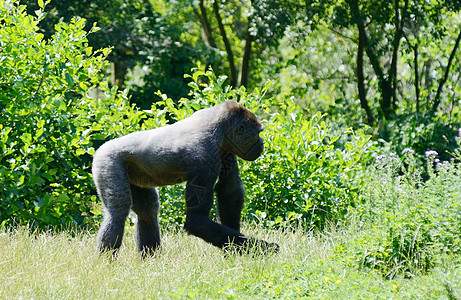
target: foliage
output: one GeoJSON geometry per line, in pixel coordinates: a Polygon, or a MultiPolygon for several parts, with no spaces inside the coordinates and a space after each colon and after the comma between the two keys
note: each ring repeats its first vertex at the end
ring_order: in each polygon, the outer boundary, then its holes
{"type": "MultiPolygon", "coordinates": [[[[423,169],[417,165],[412,149],[406,149],[403,159],[395,155],[383,156],[378,157],[376,162],[373,166],[366,189],[365,203],[360,207],[360,214],[361,230],[365,232],[348,243],[353,246],[348,250],[353,253],[353,261],[358,262],[361,267],[376,269],[386,277],[391,278],[398,276],[412,277],[421,273],[426,273],[436,266],[442,255],[452,255],[458,258],[461,252],[461,213],[460,209],[461,197],[461,171],[459,163],[460,155],[458,150],[456,155],[458,162],[441,162],[437,157],[437,152],[432,150],[426,152],[429,180],[423,181],[423,169]]],[[[338,254],[348,247],[343,244],[337,247],[338,254]]]]}
{"type": "Polygon", "coordinates": [[[402,153],[405,149],[410,148],[414,150],[414,154],[420,164],[426,165],[426,160],[424,154],[427,149],[431,149],[439,153],[438,158],[443,161],[450,161],[453,157],[452,153],[461,146],[457,139],[458,131],[461,126],[461,122],[447,120],[446,116],[425,116],[421,114],[410,113],[408,114],[403,114],[394,119],[387,122],[379,134],[386,139],[378,139],[380,151],[387,153],[402,153]]]}
{"type": "Polygon", "coordinates": [[[311,8],[307,13],[308,23],[315,28],[320,24],[328,24],[329,28],[341,34],[344,29],[355,28],[356,34],[353,40],[357,47],[356,62],[351,66],[355,71],[358,94],[362,108],[366,111],[369,124],[374,124],[376,112],[370,107],[368,90],[376,88],[379,93],[379,97],[371,102],[379,102],[378,120],[392,118],[394,111],[399,107],[400,70],[410,65],[413,77],[411,86],[415,86],[413,92],[417,112],[421,107],[422,96],[428,97],[429,113],[437,112],[441,101],[443,88],[447,82],[456,82],[453,78],[455,73],[450,73],[454,60],[460,59],[456,54],[461,37],[457,25],[453,31],[451,23],[458,23],[458,14],[452,12],[460,9],[459,1],[423,1],[415,0],[393,1],[377,1],[373,0],[363,1],[352,0],[340,1],[310,0],[305,3],[311,8]],[[434,74],[427,73],[426,67],[432,68],[432,62],[439,57],[444,57],[444,62],[438,65],[434,74]],[[449,50],[445,47],[437,48],[435,53],[426,50],[436,44],[441,45],[447,44],[444,38],[449,37],[449,50]],[[422,77],[426,77],[425,86],[422,86],[422,77]],[[368,78],[374,78],[370,83],[368,78]],[[371,70],[366,69],[369,64],[371,70]],[[367,61],[363,60],[365,54],[367,61]],[[437,74],[436,78],[432,77],[437,74]]]}
{"type": "Polygon", "coordinates": [[[249,86],[250,76],[253,81],[253,76],[258,77],[258,68],[254,68],[253,65],[259,65],[259,61],[266,55],[266,51],[271,47],[278,44],[280,38],[284,33],[286,28],[296,21],[296,9],[300,7],[296,1],[284,1],[262,0],[235,2],[229,1],[207,1],[202,0],[193,2],[187,1],[179,1],[186,3],[186,7],[192,7],[195,16],[200,22],[202,40],[212,52],[217,53],[224,58],[213,55],[205,61],[205,65],[211,65],[218,74],[222,74],[222,64],[225,57],[225,74],[228,74],[229,84],[234,87],[249,86]]]}
{"type": "Polygon", "coordinates": [[[154,95],[160,90],[176,101],[188,95],[189,91],[188,81],[183,74],[188,74],[206,55],[206,51],[199,45],[190,41],[188,37],[182,37],[186,34],[183,25],[175,24],[169,24],[166,16],[159,17],[155,21],[148,24],[144,24],[144,30],[150,32],[149,42],[137,56],[138,61],[136,67],[132,72],[127,73],[127,79],[126,86],[129,90],[131,102],[136,104],[140,109],[149,109],[153,103],[161,99],[154,95]]]}
{"type": "Polygon", "coordinates": [[[266,122],[265,137],[267,147],[263,156],[254,163],[245,166],[242,173],[246,184],[252,192],[248,192],[249,203],[246,208],[247,214],[262,220],[269,225],[286,225],[291,222],[297,220],[309,227],[314,226],[322,228],[329,222],[336,224],[343,222],[347,213],[361,201],[361,188],[364,182],[362,175],[367,162],[370,157],[368,136],[361,130],[356,133],[350,129],[344,132],[342,136],[333,134],[328,124],[322,119],[322,115],[318,113],[310,117],[306,117],[302,110],[293,103],[280,103],[279,108],[273,111],[285,111],[287,114],[272,113],[266,122]]]}
{"type": "Polygon", "coordinates": [[[27,14],[23,5],[6,0],[0,0],[0,50],[2,54],[0,61],[0,199],[0,224],[28,223],[42,227],[50,226],[63,227],[73,224],[88,224],[95,220],[90,216],[100,213],[94,205],[96,197],[89,189],[92,184],[90,169],[91,156],[94,152],[93,142],[100,142],[111,135],[129,131],[142,117],[127,104],[126,94],[117,94],[115,89],[110,90],[102,81],[101,69],[106,67],[105,59],[109,52],[108,48],[94,51],[88,45],[87,35],[97,30],[94,26],[89,33],[83,30],[85,23],[83,19],[73,18],[70,23],[60,23],[55,26],[56,33],[46,40],[37,25],[45,17],[43,1],[39,1],[40,9],[36,11],[36,17],[27,14]],[[89,96],[101,93],[102,100],[89,96]]]}
{"type": "MultiPolygon", "coordinates": [[[[393,151],[399,153],[405,148],[412,147],[418,157],[423,157],[425,149],[435,149],[441,154],[440,159],[449,159],[447,152],[459,147],[454,140],[458,126],[461,122],[459,105],[460,93],[457,82],[459,78],[459,51],[454,51],[453,62],[448,66],[449,59],[454,50],[459,29],[460,14],[447,11],[440,2],[431,2],[434,7],[422,6],[418,8],[421,12],[413,17],[422,22],[417,29],[411,27],[415,19],[405,19],[405,25],[398,53],[398,63],[397,90],[392,105],[393,112],[388,118],[381,116],[376,117],[381,108],[378,79],[368,58],[364,55],[363,70],[365,75],[366,97],[375,122],[369,132],[380,146],[384,146],[383,151],[393,151]],[[447,74],[445,85],[439,94],[440,103],[434,114],[433,109],[437,92],[447,74]],[[434,15],[425,17],[429,13],[434,15]]],[[[305,23],[290,28],[279,48],[282,56],[280,61],[274,68],[276,98],[293,97],[294,101],[314,111],[328,112],[327,120],[332,122],[333,130],[341,132],[349,127],[360,128],[369,121],[366,111],[362,108],[357,86],[357,50],[358,44],[357,29],[353,26],[338,25],[337,17],[328,14],[329,19],[311,19],[316,26],[305,30],[305,23]]],[[[375,52],[380,55],[383,67],[389,67],[391,63],[391,38],[395,28],[392,24],[378,26],[374,24],[382,19],[374,18],[367,21],[370,38],[386,39],[373,46],[384,49],[375,52]]],[[[310,1],[340,6],[347,11],[348,7],[344,1],[310,1]]],[[[376,5],[393,5],[393,2],[381,2],[376,5]]],[[[364,9],[370,8],[365,0],[364,9]]],[[[324,12],[335,14],[328,10],[324,12]]],[[[341,22],[351,22],[346,19],[341,22]]]]}
{"type": "MultiPolygon", "coordinates": [[[[351,127],[356,130],[368,124],[374,137],[391,143],[388,148],[399,150],[401,137],[405,140],[415,140],[400,128],[422,128],[422,136],[431,136],[431,128],[451,135],[460,118],[458,77],[460,73],[459,46],[460,2],[455,0],[437,1],[413,0],[386,1],[368,0],[327,1],[323,0],[295,1],[281,1],[265,0],[238,2],[201,0],[191,1],[136,0],[54,1],[49,4],[48,16],[38,24],[47,39],[54,31],[54,26],[58,20],[70,21],[73,16],[81,16],[89,20],[87,28],[96,20],[101,30],[88,37],[90,46],[97,49],[111,45],[113,49],[108,58],[113,64],[114,83],[129,88],[130,101],[145,109],[159,99],[152,94],[160,90],[176,102],[189,93],[188,80],[182,76],[195,66],[205,70],[212,66],[217,75],[228,74],[229,81],[225,83],[237,88],[248,76],[249,82],[242,85],[253,88],[261,86],[269,78],[275,83],[270,94],[278,98],[292,98],[312,112],[329,113],[325,120],[332,123],[331,128],[341,133],[351,127]]],[[[33,13],[38,7],[35,0],[20,0],[28,5],[28,12],[33,13]]],[[[424,138],[429,144],[407,144],[417,150],[432,147],[429,139],[424,138]]],[[[446,135],[447,140],[451,142],[455,136],[446,135]]]]}
{"type": "MultiPolygon", "coordinates": [[[[175,100],[187,95],[188,91],[187,82],[183,79],[183,74],[188,72],[194,66],[194,62],[202,60],[204,50],[196,43],[190,42],[188,31],[194,32],[190,27],[180,23],[177,15],[164,14],[158,4],[153,1],[135,0],[126,1],[118,0],[105,1],[101,0],[91,1],[70,0],[66,1],[52,1],[47,6],[47,17],[39,23],[40,30],[48,39],[55,31],[55,25],[60,21],[68,22],[75,17],[85,18],[88,22],[84,30],[89,30],[96,21],[100,30],[88,36],[88,44],[96,50],[109,47],[113,48],[107,58],[111,63],[111,67],[104,70],[111,75],[111,83],[120,87],[130,88],[131,101],[144,109],[149,108],[151,103],[157,99],[151,96],[156,91],[161,90],[169,94],[175,100]]],[[[37,0],[21,0],[20,3],[27,5],[27,11],[31,14],[38,9],[37,0]]]]}
{"type": "MultiPolygon", "coordinates": [[[[55,27],[56,33],[47,40],[38,31],[37,23],[45,16],[42,10],[37,11],[38,17],[27,16],[24,7],[5,1],[2,6],[4,19],[1,31],[5,59],[1,61],[2,144],[2,208],[1,223],[28,222],[41,226],[51,225],[80,224],[91,222],[91,216],[99,214],[99,206],[92,205],[96,199],[94,191],[88,202],[88,186],[92,186],[90,171],[90,160],[96,146],[108,138],[134,130],[155,128],[187,117],[198,109],[221,103],[228,99],[238,100],[254,111],[259,110],[267,126],[265,137],[268,146],[264,157],[250,166],[244,164],[242,174],[248,186],[254,186],[248,193],[247,216],[262,218],[272,224],[298,219],[308,220],[310,225],[323,225],[326,219],[340,220],[356,200],[361,182],[357,176],[365,160],[362,154],[367,139],[362,132],[342,150],[334,147],[338,137],[329,135],[327,126],[319,115],[304,121],[305,115],[294,103],[281,103],[273,107],[271,101],[261,99],[267,88],[248,93],[244,87],[234,90],[224,85],[225,77],[217,77],[210,71],[205,73],[198,70],[190,77],[191,99],[181,99],[178,105],[170,98],[158,93],[162,100],[152,106],[150,111],[140,112],[127,105],[127,96],[108,89],[102,81],[101,69],[105,67],[104,59],[109,51],[105,49],[93,52],[88,43],[84,20],[74,18],[70,24],[61,23],[55,27]],[[97,87],[104,93],[103,99],[91,99],[89,91],[97,87]],[[274,113],[277,109],[289,109],[286,116],[274,113]]],[[[183,223],[183,186],[162,188],[165,196],[161,219],[165,223],[183,223]]]]}
{"type": "MultiPolygon", "coordinates": [[[[151,6],[148,1],[136,0],[125,1],[117,0],[104,1],[102,0],[85,0],[79,1],[69,0],[67,1],[48,1],[47,8],[47,18],[41,20],[39,26],[42,33],[48,38],[55,32],[55,25],[61,21],[69,22],[76,17],[85,18],[88,22],[84,29],[88,31],[93,23],[97,22],[100,30],[88,37],[88,41],[89,45],[96,49],[100,49],[109,47],[113,47],[113,51],[108,55],[109,60],[117,64],[117,67],[124,70],[122,75],[125,76],[126,69],[134,66],[136,62],[139,58],[135,57],[146,47],[146,32],[142,29],[154,18],[151,6]]],[[[27,10],[29,14],[33,14],[39,8],[36,0],[20,0],[21,4],[27,5],[27,10]]],[[[117,78],[123,82],[124,78],[117,78]]]]}

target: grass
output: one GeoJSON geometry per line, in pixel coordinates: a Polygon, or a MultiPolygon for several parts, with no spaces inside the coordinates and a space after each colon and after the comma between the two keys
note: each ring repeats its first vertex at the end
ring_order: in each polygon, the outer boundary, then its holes
{"type": "Polygon", "coordinates": [[[340,226],[313,233],[300,229],[273,230],[256,224],[244,224],[243,233],[277,243],[281,246],[279,254],[266,256],[256,255],[226,255],[220,250],[180,230],[162,230],[162,251],[154,257],[143,261],[135,249],[132,226],[128,226],[122,249],[116,259],[96,254],[95,234],[78,232],[57,232],[36,233],[24,228],[14,230],[0,229],[0,299],[245,299],[461,299],[461,169],[459,163],[432,163],[432,157],[428,157],[426,181],[422,179],[424,169],[418,168],[412,155],[401,158],[391,155],[382,158],[368,170],[367,183],[363,190],[363,200],[340,226]]]}
{"type": "Polygon", "coordinates": [[[452,257],[447,257],[428,274],[416,276],[411,280],[400,278],[386,280],[382,275],[371,269],[359,269],[344,256],[334,251],[339,240],[352,239],[354,235],[361,235],[359,231],[338,232],[333,230],[329,232],[316,235],[308,234],[301,231],[268,231],[256,226],[245,226],[246,233],[280,243],[281,253],[267,257],[246,255],[225,256],[222,251],[180,231],[163,231],[163,242],[161,254],[143,262],[135,250],[132,231],[128,230],[118,258],[114,260],[95,254],[95,236],[87,233],[72,236],[68,233],[50,233],[35,234],[23,229],[12,232],[3,231],[0,236],[0,299],[185,299],[262,299],[273,298],[290,299],[309,298],[332,299],[363,299],[392,298],[427,299],[432,298],[461,299],[461,272],[459,261],[452,257]]]}

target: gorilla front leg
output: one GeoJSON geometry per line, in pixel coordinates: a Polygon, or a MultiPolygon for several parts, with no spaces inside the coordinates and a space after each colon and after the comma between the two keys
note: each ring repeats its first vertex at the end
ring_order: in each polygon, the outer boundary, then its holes
{"type": "Polygon", "coordinates": [[[231,244],[239,245],[243,245],[247,239],[243,234],[228,227],[217,223],[211,220],[208,216],[188,212],[186,218],[185,227],[186,231],[193,235],[201,238],[207,242],[215,246],[220,248],[224,248],[231,244]]]}
{"type": "Polygon", "coordinates": [[[245,190],[239,175],[238,163],[235,155],[231,153],[226,153],[221,157],[222,161],[222,165],[219,176],[219,179],[215,187],[215,191],[217,199],[217,208],[220,222],[225,225],[234,229],[240,232],[240,227],[241,211],[243,207],[245,190]]]}
{"type": "MultiPolygon", "coordinates": [[[[222,165],[219,176],[219,179],[215,187],[216,197],[217,195],[218,212],[221,223],[237,231],[240,231],[240,226],[241,212],[243,207],[245,190],[239,175],[238,163],[235,155],[231,153],[226,153],[221,156],[222,161],[222,165]]],[[[234,249],[240,252],[247,252],[252,248],[256,247],[265,252],[271,251],[276,252],[278,251],[278,245],[276,244],[267,243],[266,241],[245,237],[241,234],[241,239],[234,239],[232,243],[226,243],[230,246],[233,245],[244,246],[234,249]]]]}
{"type": "Polygon", "coordinates": [[[201,238],[210,243],[226,251],[235,251],[242,254],[245,253],[250,253],[253,249],[257,249],[257,253],[261,251],[260,253],[277,253],[280,247],[275,243],[269,243],[263,240],[256,239],[247,237],[241,233],[224,225],[213,222],[207,215],[203,215],[192,213],[188,210],[186,218],[185,228],[189,233],[201,238]]]}
{"type": "Polygon", "coordinates": [[[231,242],[238,244],[242,244],[247,238],[237,230],[221,224],[216,223],[209,218],[209,214],[213,204],[213,186],[212,184],[216,178],[209,178],[201,174],[211,174],[203,171],[195,173],[199,174],[188,180],[186,187],[186,203],[187,209],[186,216],[185,229],[191,234],[201,238],[215,246],[222,248],[231,242]]]}
{"type": "MultiPolygon", "coordinates": [[[[187,211],[185,229],[191,234],[201,238],[217,247],[227,250],[233,248],[237,251],[242,253],[249,252],[251,248],[255,247],[260,249],[264,252],[277,252],[279,248],[277,244],[271,244],[264,241],[247,237],[234,228],[224,225],[227,222],[234,224],[235,227],[239,227],[239,218],[236,219],[236,213],[232,209],[220,209],[220,216],[225,218],[223,224],[219,224],[213,221],[208,217],[213,203],[213,191],[212,187],[205,184],[206,180],[201,182],[200,177],[197,177],[192,180],[188,181],[186,188],[186,199],[187,211]],[[227,217],[226,213],[235,213],[231,217],[227,217]]],[[[230,181],[221,181],[222,185],[218,189],[217,193],[224,192],[230,181]]],[[[227,197],[222,197],[221,200],[227,199],[221,203],[231,204],[231,201],[226,203],[227,200],[231,200],[232,196],[227,197]]],[[[240,218],[240,212],[241,206],[239,206],[238,215],[240,218]]],[[[239,199],[244,195],[239,195],[237,199],[239,199]]],[[[231,180],[232,176],[227,179],[231,180]]],[[[230,208],[232,205],[226,207],[230,208]]]]}

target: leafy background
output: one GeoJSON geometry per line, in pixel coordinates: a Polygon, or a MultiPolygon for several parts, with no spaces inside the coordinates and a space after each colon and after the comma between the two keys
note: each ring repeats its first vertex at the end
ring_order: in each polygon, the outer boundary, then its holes
{"type": "MultiPolygon", "coordinates": [[[[335,228],[351,232],[333,249],[336,256],[345,264],[377,272],[385,278],[400,276],[407,278],[426,273],[443,264],[447,257],[459,263],[460,231],[460,172],[459,55],[457,50],[460,20],[457,2],[398,1],[394,2],[365,1],[356,8],[357,1],[285,1],[280,5],[273,1],[254,1],[253,6],[231,2],[175,1],[174,5],[163,1],[106,1],[110,14],[102,13],[100,1],[33,2],[0,0],[0,225],[8,229],[28,226],[38,230],[75,228],[93,232],[101,219],[101,204],[97,198],[91,176],[91,158],[97,148],[106,140],[134,131],[164,126],[188,116],[198,109],[235,99],[257,114],[266,126],[263,136],[266,142],[264,156],[251,163],[240,161],[242,178],[247,189],[244,217],[246,222],[263,225],[267,230],[295,230],[323,233],[335,228]],[[363,28],[368,42],[363,43],[363,28]],[[217,29],[206,33],[207,26],[217,29]]],[[[163,228],[175,228],[184,222],[184,185],[161,188],[162,200],[161,220],[163,228]]]]}

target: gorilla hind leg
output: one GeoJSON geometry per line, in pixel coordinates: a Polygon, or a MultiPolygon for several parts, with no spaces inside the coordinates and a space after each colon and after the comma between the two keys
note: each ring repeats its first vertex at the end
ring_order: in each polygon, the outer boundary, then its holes
{"type": "Polygon", "coordinates": [[[137,218],[135,228],[135,238],[138,251],[141,252],[143,257],[154,255],[160,247],[160,233],[158,221],[158,214],[159,206],[158,193],[155,188],[142,188],[132,185],[131,186],[131,190],[133,202],[132,210],[137,214],[137,218]]]}
{"type": "Polygon", "coordinates": [[[129,212],[130,207],[106,207],[104,210],[104,216],[103,221],[98,232],[97,241],[98,247],[100,252],[104,252],[113,251],[113,254],[115,254],[121,245],[124,232],[125,222],[129,212]]]}
{"type": "Polygon", "coordinates": [[[122,241],[126,219],[129,213],[132,203],[131,192],[129,182],[128,174],[125,167],[119,160],[103,154],[95,156],[93,163],[93,178],[99,195],[104,205],[103,221],[97,235],[97,242],[100,252],[113,251],[113,255],[120,248],[122,241]]]}

